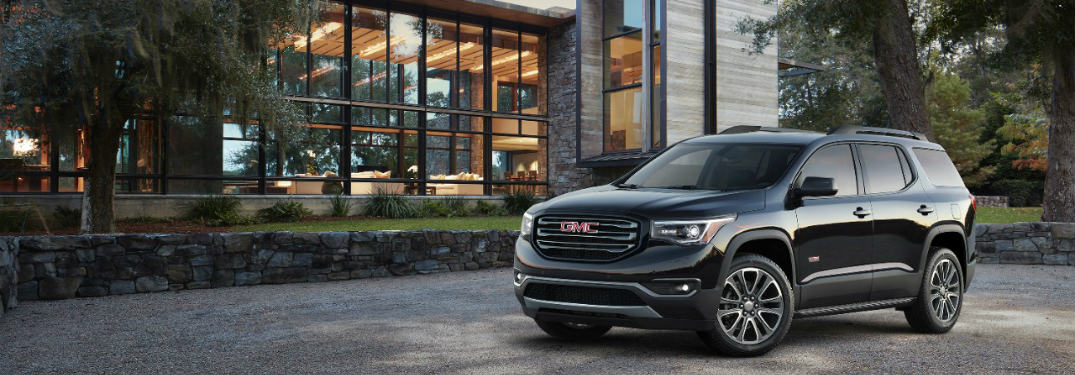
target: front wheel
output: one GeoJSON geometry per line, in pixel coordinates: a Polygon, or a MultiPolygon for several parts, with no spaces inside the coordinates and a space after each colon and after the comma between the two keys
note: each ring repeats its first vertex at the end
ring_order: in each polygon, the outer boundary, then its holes
{"type": "Polygon", "coordinates": [[[927,265],[916,301],[903,312],[909,324],[916,330],[927,333],[944,333],[949,331],[955,324],[960,314],[963,300],[963,276],[961,267],[958,259],[952,251],[946,248],[935,248],[927,265]]]}
{"type": "Polygon", "coordinates": [[[794,309],[791,286],[787,278],[780,268],[770,259],[752,254],[748,254],[734,259],[722,286],[721,297],[717,312],[715,329],[698,333],[705,344],[723,354],[734,356],[754,356],[763,354],[777,346],[789,329],[794,309]]]}
{"type": "Polygon", "coordinates": [[[612,326],[602,325],[594,325],[578,323],[570,323],[549,321],[538,319],[534,319],[541,329],[548,334],[554,337],[571,340],[582,340],[593,339],[602,336],[610,330],[612,326]]]}

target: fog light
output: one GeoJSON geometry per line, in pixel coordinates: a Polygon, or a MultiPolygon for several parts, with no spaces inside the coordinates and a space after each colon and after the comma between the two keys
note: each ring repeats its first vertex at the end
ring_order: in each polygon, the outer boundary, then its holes
{"type": "Polygon", "coordinates": [[[656,280],[648,282],[643,282],[642,285],[656,294],[665,295],[685,295],[690,294],[699,288],[700,282],[697,280],[656,280]]]}
{"type": "Polygon", "coordinates": [[[521,273],[522,272],[515,271],[514,274],[514,283],[517,285],[521,284],[521,283],[525,277],[525,274],[521,273]]]}

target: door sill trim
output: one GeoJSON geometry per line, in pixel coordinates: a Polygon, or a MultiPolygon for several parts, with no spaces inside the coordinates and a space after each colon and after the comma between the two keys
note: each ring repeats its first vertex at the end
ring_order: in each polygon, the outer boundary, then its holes
{"type": "Polygon", "coordinates": [[[910,297],[906,298],[901,298],[884,300],[823,307],[812,308],[796,311],[794,315],[797,318],[829,315],[872,310],[894,307],[900,307],[914,302],[915,298],[910,297]]]}

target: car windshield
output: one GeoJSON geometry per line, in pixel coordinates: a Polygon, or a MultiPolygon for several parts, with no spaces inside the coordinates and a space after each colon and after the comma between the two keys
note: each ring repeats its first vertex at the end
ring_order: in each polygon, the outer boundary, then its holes
{"type": "Polygon", "coordinates": [[[664,152],[643,166],[617,186],[639,188],[662,188],[691,190],[700,189],[726,191],[765,188],[776,182],[785,172],[790,164],[800,152],[801,146],[758,144],[680,144],[664,152]]]}

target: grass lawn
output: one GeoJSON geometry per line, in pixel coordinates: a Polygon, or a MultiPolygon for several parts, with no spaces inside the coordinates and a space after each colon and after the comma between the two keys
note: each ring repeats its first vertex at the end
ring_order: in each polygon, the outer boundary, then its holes
{"type": "Polygon", "coordinates": [[[293,223],[271,223],[232,227],[231,232],[270,231],[321,232],[352,231],[396,230],[418,230],[422,229],[457,230],[472,230],[491,229],[518,230],[521,222],[521,216],[505,216],[501,217],[474,217],[440,218],[390,219],[356,219],[342,220],[308,221],[293,223]]]}
{"type": "Polygon", "coordinates": [[[1004,223],[1027,222],[1037,222],[1041,220],[1042,207],[979,207],[976,216],[976,223],[1004,223]]]}

